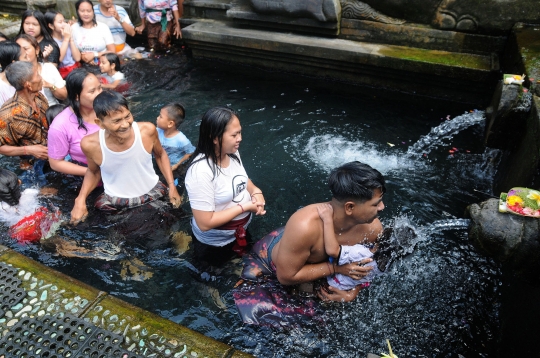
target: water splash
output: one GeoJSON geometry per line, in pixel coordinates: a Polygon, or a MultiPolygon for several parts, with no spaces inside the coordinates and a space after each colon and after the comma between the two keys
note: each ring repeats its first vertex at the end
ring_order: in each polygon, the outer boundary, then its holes
{"type": "Polygon", "coordinates": [[[444,122],[440,125],[431,129],[430,133],[422,137],[413,145],[408,149],[407,154],[413,156],[424,153],[426,154],[441,144],[444,140],[453,138],[452,137],[456,134],[472,126],[479,124],[484,124],[485,118],[485,112],[483,111],[474,110],[473,112],[467,113],[444,122]]]}
{"type": "Polygon", "coordinates": [[[10,226],[15,224],[25,217],[29,215],[33,214],[40,205],[38,199],[39,190],[30,188],[25,190],[21,193],[21,197],[19,201],[19,205],[14,206],[10,206],[4,202],[0,202],[0,220],[10,226]]]}
{"type": "Polygon", "coordinates": [[[328,173],[334,168],[345,163],[357,160],[376,168],[383,174],[387,174],[392,171],[402,169],[409,168],[414,165],[413,160],[406,158],[400,153],[392,154],[386,153],[373,143],[360,140],[352,141],[340,135],[328,134],[311,136],[305,145],[301,145],[301,139],[297,138],[292,141],[293,146],[298,150],[301,157],[307,158],[310,162],[314,163],[328,173]]]}

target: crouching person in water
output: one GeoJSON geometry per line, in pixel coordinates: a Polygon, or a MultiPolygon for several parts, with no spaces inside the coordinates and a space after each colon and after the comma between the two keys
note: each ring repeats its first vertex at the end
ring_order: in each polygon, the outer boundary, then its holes
{"type": "Polygon", "coordinates": [[[95,98],[93,105],[97,117],[96,122],[100,127],[99,131],[83,138],[81,142],[81,148],[88,160],[88,169],[85,175],[81,189],[71,213],[71,223],[75,225],[85,220],[88,214],[86,203],[87,197],[102,179],[104,188],[104,193],[96,201],[95,205],[98,209],[113,212],[126,208],[134,208],[164,196],[168,192],[171,203],[176,207],[180,206],[181,199],[175,186],[170,163],[167,155],[160,144],[155,126],[147,122],[135,122],[129,109],[127,100],[119,93],[112,91],[104,91],[95,98]],[[158,166],[167,182],[167,186],[160,182],[152,164],[152,153],[155,158],[158,166]]]}

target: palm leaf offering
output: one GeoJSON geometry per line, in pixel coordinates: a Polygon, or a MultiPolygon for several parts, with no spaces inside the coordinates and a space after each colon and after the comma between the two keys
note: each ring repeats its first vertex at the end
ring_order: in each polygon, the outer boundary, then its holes
{"type": "Polygon", "coordinates": [[[520,187],[516,187],[511,189],[508,193],[501,193],[499,204],[499,212],[506,212],[517,215],[540,218],[540,191],[532,189],[520,187]]]}

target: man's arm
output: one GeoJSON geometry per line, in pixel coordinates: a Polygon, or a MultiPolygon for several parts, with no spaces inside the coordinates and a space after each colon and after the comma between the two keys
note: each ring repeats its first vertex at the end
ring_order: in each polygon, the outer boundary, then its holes
{"type": "Polygon", "coordinates": [[[139,125],[141,127],[141,134],[143,137],[143,143],[150,142],[152,146],[151,152],[153,153],[157,164],[165,179],[169,188],[169,198],[174,207],[178,207],[181,203],[181,198],[176,189],[169,159],[159,140],[156,128],[153,124],[146,122],[140,122],[139,125]]]}
{"type": "Polygon", "coordinates": [[[98,185],[101,179],[101,171],[99,166],[96,162],[96,153],[101,151],[97,134],[97,133],[83,138],[81,142],[81,148],[88,161],[88,168],[84,176],[83,183],[79,194],[75,200],[74,206],[72,210],[70,223],[76,225],[80,222],[85,220],[88,213],[86,206],[86,200],[88,196],[98,185]]]}
{"type": "Polygon", "coordinates": [[[310,282],[333,274],[331,265],[327,262],[316,263],[316,264],[307,263],[317,239],[320,235],[320,219],[316,217],[317,223],[311,218],[306,218],[305,208],[292,216],[288,221],[282,238],[272,253],[272,260],[275,264],[277,277],[280,283],[286,285],[292,285],[306,282],[310,282]]]}
{"type": "Polygon", "coordinates": [[[46,160],[48,157],[48,152],[47,147],[42,145],[20,146],[0,145],[0,155],[10,156],[14,156],[31,155],[38,159],[46,160]]]}

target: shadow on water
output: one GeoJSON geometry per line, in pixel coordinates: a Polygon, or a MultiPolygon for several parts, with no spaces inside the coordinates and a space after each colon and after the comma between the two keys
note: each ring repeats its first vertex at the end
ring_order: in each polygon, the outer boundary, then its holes
{"type": "MultiPolygon", "coordinates": [[[[192,142],[197,142],[200,117],[210,107],[223,103],[237,110],[243,127],[242,160],[250,177],[265,192],[268,214],[253,220],[250,230],[254,238],[260,238],[275,228],[284,225],[292,213],[306,204],[327,200],[330,195],[325,183],[330,168],[352,160],[361,160],[380,170],[387,179],[386,209],[380,217],[386,226],[406,225],[414,230],[416,237],[411,254],[399,259],[351,304],[329,303],[321,319],[301,327],[270,328],[244,325],[238,316],[231,292],[242,268],[240,259],[231,261],[213,281],[202,283],[193,278],[188,247],[189,203],[166,225],[148,226],[145,221],[130,218],[144,234],[139,240],[175,241],[173,245],[148,249],[140,245],[125,244],[123,229],[92,212],[88,223],[78,228],[62,226],[56,234],[100,254],[96,258],[66,257],[36,245],[17,245],[5,234],[8,226],[1,224],[1,243],[120,298],[259,357],[354,357],[385,351],[385,339],[389,338],[397,355],[407,357],[495,356],[499,326],[500,286],[501,274],[499,266],[476,252],[467,239],[467,220],[462,219],[467,204],[482,200],[474,189],[489,192],[497,153],[483,148],[481,144],[483,113],[459,104],[420,99],[382,91],[245,68],[232,69],[227,65],[201,61],[194,63],[181,54],[125,64],[125,74],[132,84],[127,94],[135,120],[154,122],[161,107],[170,102],[182,101],[187,109],[187,118],[180,128],[192,142]]],[[[71,209],[78,185],[66,177],[51,176],[60,194],[51,200],[67,216],[71,209]]],[[[1,165],[16,171],[17,160],[0,157],[1,165]]]]}

